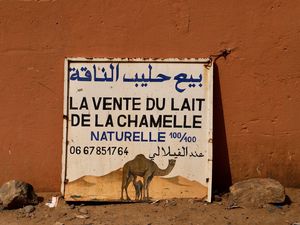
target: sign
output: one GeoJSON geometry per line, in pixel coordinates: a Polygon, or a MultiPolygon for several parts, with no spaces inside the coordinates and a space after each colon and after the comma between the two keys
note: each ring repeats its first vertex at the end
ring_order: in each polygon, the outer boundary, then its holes
{"type": "Polygon", "coordinates": [[[141,59],[98,59],[68,58],[65,63],[64,135],[63,150],[62,192],[67,201],[134,201],[176,198],[199,198],[211,201],[212,165],[212,97],[213,69],[210,59],[167,59],[163,60],[141,59]]]}

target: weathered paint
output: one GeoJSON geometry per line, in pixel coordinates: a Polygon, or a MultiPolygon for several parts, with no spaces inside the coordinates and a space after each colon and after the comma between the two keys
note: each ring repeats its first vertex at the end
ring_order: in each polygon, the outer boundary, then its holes
{"type": "Polygon", "coordinates": [[[213,67],[210,59],[114,59],[100,58],[96,59],[72,58],[66,60],[65,73],[65,103],[64,114],[68,122],[64,121],[65,131],[63,146],[62,192],[66,200],[71,201],[93,200],[106,201],[126,200],[127,184],[130,198],[140,200],[144,196],[144,192],[149,191],[149,197],[156,199],[180,198],[201,198],[211,202],[212,168],[212,141],[212,109],[213,67]],[[135,169],[130,169],[126,174],[126,164],[135,158],[139,166],[135,169]],[[130,180],[131,173],[141,178],[140,184],[130,180]],[[161,121],[160,126],[150,123],[150,116],[155,120],[161,121]],[[172,169],[158,171],[167,167],[172,169]],[[126,101],[120,100],[126,96],[126,101]],[[115,106],[114,101],[120,102],[115,106]],[[137,126],[133,122],[128,121],[137,121],[137,126]]]}
{"type": "Polygon", "coordinates": [[[214,184],[218,189],[236,181],[252,177],[271,177],[277,179],[286,186],[300,186],[299,148],[300,144],[299,119],[300,104],[299,79],[300,23],[299,18],[300,4],[298,0],[283,1],[275,0],[248,1],[247,4],[237,0],[219,1],[176,0],[124,1],[120,0],[112,1],[103,0],[79,1],[63,0],[65,1],[0,1],[0,108],[0,157],[1,183],[13,178],[24,180],[33,184],[38,191],[59,191],[61,182],[61,164],[63,128],[63,101],[64,79],[63,69],[65,57],[87,56],[92,57],[135,57],[180,58],[207,57],[225,48],[235,49],[226,59],[220,58],[216,61],[214,87],[214,184]]]}

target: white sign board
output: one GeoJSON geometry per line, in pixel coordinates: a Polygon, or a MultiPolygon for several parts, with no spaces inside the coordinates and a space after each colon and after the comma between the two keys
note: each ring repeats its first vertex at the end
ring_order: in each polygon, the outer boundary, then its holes
{"type": "Polygon", "coordinates": [[[156,60],[146,59],[96,59],[70,58],[65,61],[64,135],[63,152],[62,191],[67,201],[119,201],[179,198],[201,198],[210,201],[211,197],[212,169],[212,93],[213,73],[210,59],[187,59],[183,60],[175,59],[156,60]]]}

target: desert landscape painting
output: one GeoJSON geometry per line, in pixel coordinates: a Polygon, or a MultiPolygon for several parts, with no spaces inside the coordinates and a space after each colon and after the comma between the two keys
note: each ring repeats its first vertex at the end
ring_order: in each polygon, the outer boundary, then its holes
{"type": "MultiPolygon", "coordinates": [[[[121,201],[122,180],[123,174],[123,168],[121,168],[103,176],[91,176],[87,175],[66,184],[65,189],[65,197],[66,201],[121,201]]],[[[206,197],[208,192],[207,188],[198,182],[189,180],[181,176],[177,176],[169,178],[154,176],[149,188],[150,196],[150,200],[178,198],[197,198],[201,199],[206,197]]],[[[136,190],[132,181],[128,186],[128,195],[132,201],[136,201],[136,190]]],[[[142,178],[138,177],[136,182],[140,181],[143,182],[142,178]]]]}

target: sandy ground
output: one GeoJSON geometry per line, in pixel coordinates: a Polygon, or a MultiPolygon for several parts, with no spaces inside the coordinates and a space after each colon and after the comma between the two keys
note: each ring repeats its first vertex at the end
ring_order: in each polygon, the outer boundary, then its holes
{"type": "Polygon", "coordinates": [[[97,205],[93,204],[87,205],[86,204],[68,205],[62,198],[59,202],[59,205],[55,208],[48,208],[45,204],[54,193],[38,193],[45,199],[36,208],[34,212],[25,214],[23,209],[0,211],[0,224],[3,225],[9,224],[14,225],[49,224],[82,225],[80,224],[93,225],[100,224],[104,225],[117,224],[126,224],[130,225],[139,224],[143,225],[166,224],[181,224],[194,225],[198,224],[225,225],[247,225],[245,224],[253,225],[257,224],[268,225],[284,225],[300,223],[300,189],[293,189],[287,188],[286,192],[292,202],[288,204],[280,206],[268,205],[262,208],[256,209],[236,208],[228,209],[228,200],[226,196],[223,196],[221,201],[210,203],[201,202],[195,199],[184,199],[162,200],[156,203],[140,203],[106,204],[102,203],[97,205]]]}

